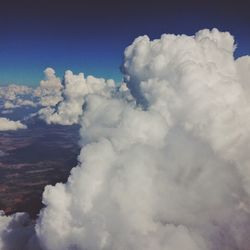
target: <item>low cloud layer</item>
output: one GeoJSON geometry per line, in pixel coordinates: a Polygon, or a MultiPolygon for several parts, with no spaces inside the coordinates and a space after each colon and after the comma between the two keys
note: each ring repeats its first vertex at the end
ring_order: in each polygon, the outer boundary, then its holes
{"type": "Polygon", "coordinates": [[[27,127],[27,126],[23,124],[19,121],[13,121],[6,118],[0,117],[0,131],[7,131],[11,130],[26,129],[27,127]]]}
{"type": "Polygon", "coordinates": [[[250,128],[249,57],[234,59],[234,38],[228,33],[214,30],[201,30],[193,36],[163,34],[161,38],[152,41],[146,36],[138,37],[125,51],[122,69],[125,81],[120,88],[115,87],[113,82],[91,77],[85,78],[83,74],[75,75],[70,71],[66,71],[62,91],[62,99],[55,107],[43,109],[39,112],[48,123],[58,123],[67,125],[79,123],[82,149],[78,159],[80,164],[72,170],[67,183],[46,187],[43,196],[45,206],[33,227],[27,218],[26,223],[16,223],[24,214],[7,217],[2,215],[0,222],[0,245],[2,249],[85,250],[115,250],[119,249],[144,250],[148,249],[195,250],[248,250],[250,243],[250,175],[249,168],[250,128]],[[7,239],[14,237],[22,239],[17,245],[7,239]]]}

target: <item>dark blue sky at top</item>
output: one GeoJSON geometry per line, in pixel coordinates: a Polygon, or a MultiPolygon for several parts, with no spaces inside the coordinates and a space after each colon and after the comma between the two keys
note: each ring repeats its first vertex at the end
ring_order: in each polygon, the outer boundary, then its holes
{"type": "Polygon", "coordinates": [[[146,34],[151,38],[159,38],[162,33],[172,33],[179,34],[183,33],[191,35],[200,29],[216,27],[223,31],[229,31],[235,36],[238,47],[235,53],[236,57],[250,53],[250,19],[248,1],[206,1],[202,0],[182,1],[135,1],[109,1],[105,0],[79,1],[48,0],[38,1],[8,1],[0,4],[0,85],[12,83],[34,85],[38,85],[43,76],[43,70],[47,67],[53,67],[61,78],[65,70],[70,69],[76,73],[83,72],[87,75],[91,74],[98,77],[113,78],[118,81],[122,79],[119,68],[122,62],[123,51],[137,36],[146,34]]]}

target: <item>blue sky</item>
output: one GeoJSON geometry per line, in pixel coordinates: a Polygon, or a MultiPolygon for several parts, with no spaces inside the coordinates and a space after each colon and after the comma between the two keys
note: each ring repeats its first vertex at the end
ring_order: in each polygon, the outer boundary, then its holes
{"type": "Polygon", "coordinates": [[[49,1],[45,0],[41,1],[9,1],[0,8],[0,86],[12,83],[32,85],[37,85],[43,77],[43,71],[47,66],[55,69],[58,75],[62,77],[65,70],[70,69],[76,73],[83,72],[87,75],[92,74],[99,77],[112,78],[118,81],[122,79],[119,68],[122,62],[123,51],[137,36],[146,34],[153,38],[157,38],[163,33],[178,33],[193,34],[200,29],[216,27],[223,31],[230,31],[236,38],[238,45],[236,56],[250,54],[250,18],[248,12],[250,6],[247,6],[247,1],[178,1],[171,2],[158,0],[141,3],[141,1],[83,1],[49,1]]]}

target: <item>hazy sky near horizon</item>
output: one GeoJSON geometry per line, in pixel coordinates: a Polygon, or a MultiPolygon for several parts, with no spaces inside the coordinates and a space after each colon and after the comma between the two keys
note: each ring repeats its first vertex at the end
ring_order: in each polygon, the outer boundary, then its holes
{"type": "Polygon", "coordinates": [[[53,67],[61,78],[64,71],[70,69],[77,73],[82,71],[87,75],[92,74],[98,77],[112,78],[118,81],[122,80],[119,67],[122,63],[123,51],[137,36],[146,34],[151,38],[157,38],[163,33],[186,34],[190,35],[201,29],[216,27],[222,31],[228,31],[234,35],[238,46],[236,57],[250,53],[250,18],[248,1],[207,1],[203,0],[181,1],[125,1],[99,1],[95,0],[89,1],[60,1],[56,0],[52,1],[45,0],[41,1],[9,1],[0,5],[0,86],[12,83],[32,85],[38,85],[43,76],[43,70],[47,67],[53,67]]]}

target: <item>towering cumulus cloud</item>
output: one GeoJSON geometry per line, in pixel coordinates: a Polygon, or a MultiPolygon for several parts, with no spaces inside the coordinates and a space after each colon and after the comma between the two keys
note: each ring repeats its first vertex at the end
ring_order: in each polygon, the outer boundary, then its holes
{"type": "MultiPolygon", "coordinates": [[[[164,35],[159,39],[151,41],[147,36],[139,37],[125,51],[122,69],[125,81],[135,100],[130,100],[125,84],[114,94],[114,88],[110,88],[110,95],[96,90],[85,92],[84,87],[72,101],[68,84],[72,84],[79,87],[87,83],[83,75],[75,76],[70,72],[66,72],[64,98],[50,117],[58,117],[52,121],[61,123],[63,117],[65,124],[80,123],[82,149],[78,159],[80,164],[72,170],[68,182],[46,187],[43,196],[43,201],[46,206],[41,212],[35,226],[35,233],[26,234],[27,244],[26,249],[37,249],[52,250],[99,250],[115,250],[120,249],[143,250],[160,249],[177,250],[183,249],[190,250],[248,250],[250,245],[250,158],[249,154],[250,142],[250,128],[249,57],[244,57],[234,60],[233,53],[235,48],[233,36],[214,29],[200,31],[193,36],[179,35],[164,35]]],[[[0,236],[5,235],[6,226],[1,226],[0,236]]],[[[7,247],[5,241],[3,249],[19,249],[7,247]]]]}

